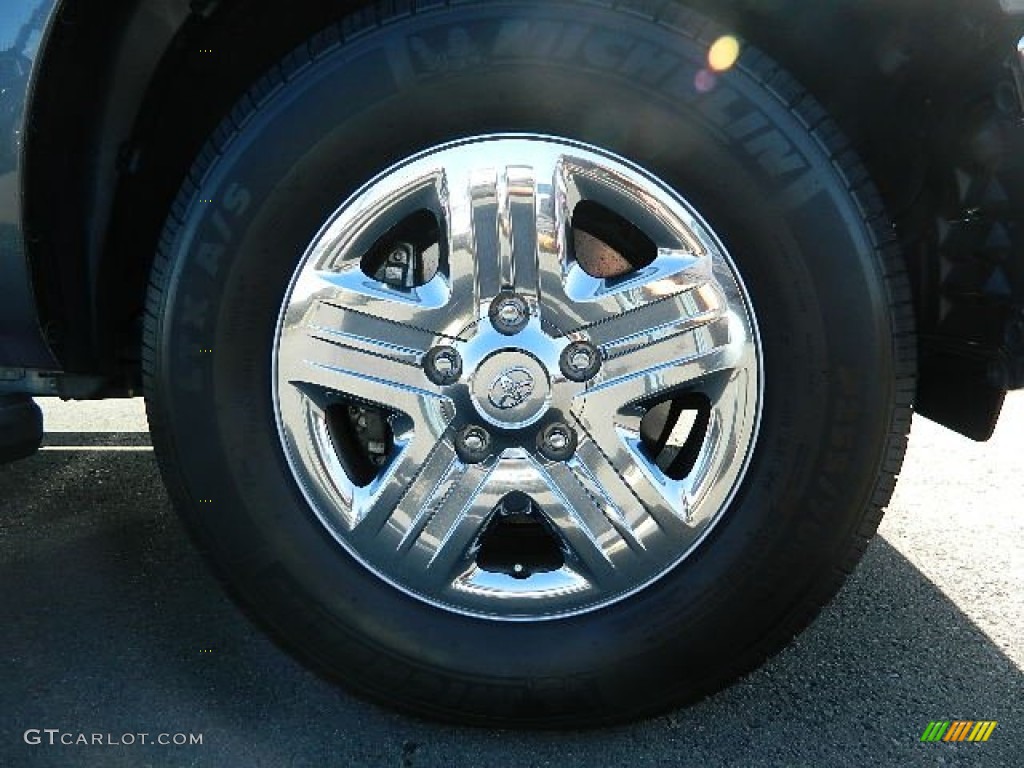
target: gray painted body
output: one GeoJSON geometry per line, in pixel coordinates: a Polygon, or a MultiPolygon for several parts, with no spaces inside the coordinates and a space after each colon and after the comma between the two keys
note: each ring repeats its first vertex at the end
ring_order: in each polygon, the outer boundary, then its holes
{"type": "Polygon", "coordinates": [[[0,273],[3,277],[0,287],[0,365],[52,369],[58,367],[46,343],[39,324],[25,251],[22,221],[23,146],[25,121],[45,36],[59,0],[4,0],[4,7],[0,12],[0,273]]]}

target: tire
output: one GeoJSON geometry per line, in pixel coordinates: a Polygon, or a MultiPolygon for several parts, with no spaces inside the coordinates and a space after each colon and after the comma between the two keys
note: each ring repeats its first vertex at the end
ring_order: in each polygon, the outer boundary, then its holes
{"type": "Polygon", "coordinates": [[[591,726],[629,720],[697,700],[752,669],[785,645],[835,593],[873,536],[903,459],[914,388],[914,343],[908,287],[870,180],[823,111],[773,62],[750,46],[726,72],[707,72],[707,51],[721,31],[702,17],[669,3],[655,20],[643,4],[558,1],[432,4],[393,18],[386,3],[346,19],[285,59],[251,89],[205,147],[171,211],[152,272],[144,347],[144,373],[150,425],[166,484],[190,532],[243,607],[287,649],[352,691],[414,714],[474,724],[537,727],[591,726]],[[528,215],[562,199],[537,181],[521,190],[519,155],[526,158],[573,157],[572,181],[594,209],[571,208],[565,247],[593,292],[564,299],[539,236],[541,303],[488,305],[469,326],[445,319],[448,306],[475,313],[456,268],[469,248],[478,286],[522,239],[466,245],[460,224],[467,210],[494,204],[528,215]],[[400,198],[387,190],[436,163],[448,171],[483,157],[487,189],[467,207],[437,180],[391,229],[373,217],[400,198]],[[518,488],[511,474],[485,475],[506,494],[487,516],[477,513],[487,494],[472,495],[441,537],[423,537],[510,444],[531,473],[518,488]],[[644,401],[615,410],[596,397],[633,365],[643,367],[644,401]],[[579,309],[610,324],[579,322],[578,385],[553,357],[569,337],[565,315],[579,309]],[[649,502],[650,477],[670,477],[703,494],[684,509],[649,502]],[[597,339],[625,333],[601,291],[620,297],[641,324],[635,346],[605,347],[597,339]],[[723,331],[728,361],[699,370],[663,340],[668,327],[695,357],[723,331]],[[414,566],[362,535],[356,509],[379,518],[380,536],[404,532],[414,566]],[[296,339],[336,342],[323,366],[338,384],[294,373],[308,363],[296,339]],[[658,326],[651,306],[688,312],[706,299],[714,321],[658,326]],[[417,475],[400,458],[435,426],[447,455],[421,457],[417,475]],[[439,339],[463,355],[414,375],[439,339]],[[462,581],[429,577],[433,562],[455,551],[462,581]],[[610,422],[643,439],[604,455],[610,422]],[[384,320],[402,322],[400,343],[379,344],[383,305],[395,308],[384,320]],[[399,229],[436,223],[436,251],[399,229]],[[584,415],[555,409],[564,393],[595,404],[584,415]],[[679,411],[693,412],[689,431],[666,435],[679,411]],[[619,576],[602,577],[594,540],[619,576]],[[686,290],[656,303],[650,285],[686,290]],[[642,257],[669,234],[686,242],[642,257]],[[506,167],[507,184],[487,175],[491,160],[506,167]],[[644,505],[618,504],[630,482],[644,505]],[[409,495],[393,494],[395,478],[408,480],[409,495]],[[446,383],[459,362],[466,385],[446,383]],[[563,418],[568,434],[540,433],[563,418]],[[483,424],[487,445],[464,429],[483,424]],[[531,330],[500,329],[502,318],[531,330]],[[403,364],[401,387],[387,377],[403,364]],[[691,260],[675,273],[668,259],[691,260]]]}

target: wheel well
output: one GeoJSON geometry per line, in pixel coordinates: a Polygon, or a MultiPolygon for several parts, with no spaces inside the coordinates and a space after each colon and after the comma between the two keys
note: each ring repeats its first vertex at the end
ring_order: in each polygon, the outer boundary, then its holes
{"type": "Polygon", "coordinates": [[[137,380],[139,336],[148,271],[163,222],[176,193],[206,139],[241,95],[268,67],[333,20],[361,5],[359,1],[311,0],[290,4],[259,0],[108,0],[100,12],[90,0],[64,0],[51,30],[35,92],[26,147],[25,226],[41,315],[54,351],[68,371],[110,376],[115,388],[137,380]]]}
{"type": "MultiPolygon", "coordinates": [[[[1008,17],[996,0],[832,0],[810,3],[795,0],[741,0],[728,4],[723,20],[772,55],[812,92],[851,140],[880,191],[899,240],[913,288],[918,335],[919,375],[916,396],[916,411],[979,441],[991,436],[1006,390],[1024,387],[1024,85],[1018,42],[1024,29],[1021,16],[1008,17]]],[[[723,18],[719,2],[697,0],[710,14],[723,18]]]]}
{"type": "MultiPolygon", "coordinates": [[[[369,0],[313,0],[285,5],[274,0],[110,0],[99,13],[88,0],[66,0],[48,46],[35,97],[27,149],[26,226],[44,323],[66,368],[131,381],[137,376],[140,323],[148,268],[166,211],[204,141],[246,88],[272,63],[336,18],[355,11],[374,12],[369,0]]],[[[1015,44],[1022,30],[1011,26],[996,0],[832,0],[688,0],[690,4],[774,56],[813,93],[851,139],[878,186],[899,234],[914,287],[923,360],[918,402],[943,402],[932,410],[939,420],[980,435],[996,413],[1011,373],[990,370],[1000,359],[1024,359],[1024,351],[1006,353],[1006,336],[1024,298],[1022,267],[1008,270],[1009,301],[976,301],[966,309],[947,297],[948,259],[973,258],[981,244],[950,244],[950,229],[981,206],[979,187],[998,177],[1011,198],[1018,193],[1024,172],[1010,150],[1020,144],[1019,133],[1003,129],[1021,115],[1020,81],[1014,81],[1015,44]],[[966,399],[981,405],[947,404],[948,376],[973,376],[979,383],[966,399]],[[985,353],[965,366],[961,347],[985,353]]],[[[679,0],[632,0],[655,13],[679,0]]],[[[984,295],[983,285],[969,285],[965,292],[984,295]]],[[[990,276],[982,269],[974,282],[986,283],[990,276]]],[[[416,8],[414,0],[389,4],[416,8]]]]}

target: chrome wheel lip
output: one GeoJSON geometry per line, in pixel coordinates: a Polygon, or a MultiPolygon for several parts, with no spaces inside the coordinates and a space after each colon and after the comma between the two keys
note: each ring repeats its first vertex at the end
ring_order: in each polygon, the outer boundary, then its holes
{"type": "MultiPolygon", "coordinates": [[[[273,399],[278,432],[289,467],[301,491],[322,524],[349,554],[381,579],[414,598],[450,612],[485,619],[521,622],[553,620],[595,611],[623,600],[650,586],[689,557],[715,527],[731,505],[745,477],[759,434],[764,392],[762,349],[756,316],[740,274],[719,238],[696,210],[680,194],[642,168],[606,150],[571,140],[540,134],[491,134],[463,139],[427,149],[391,167],[363,186],[335,211],[304,254],[289,285],[277,323],[273,359],[273,399]],[[724,280],[734,291],[725,324],[746,338],[744,375],[754,378],[746,387],[750,399],[743,443],[731,458],[732,476],[727,492],[713,491],[719,502],[700,522],[701,528],[676,555],[642,581],[602,599],[572,601],[589,590],[587,578],[567,566],[522,580],[482,569],[472,562],[451,580],[444,600],[431,595],[373,563],[346,535],[334,509],[324,507],[323,499],[310,486],[308,470],[292,448],[290,432],[280,403],[288,385],[282,380],[280,348],[296,288],[325,240],[350,208],[383,181],[441,154],[498,143],[504,147],[534,143],[602,160],[646,183],[650,193],[686,211],[687,233],[696,237],[695,250],[709,250],[713,257],[710,279],[716,284],[724,280]],[[503,612],[503,604],[525,600],[542,610],[503,612]],[[458,596],[471,595],[474,601],[463,603],[458,596]]],[[[496,339],[497,331],[484,329],[482,308],[476,308],[478,321],[470,326],[449,323],[435,337],[435,341],[458,345],[468,377],[486,360],[503,352],[525,348],[553,377],[565,381],[559,370],[559,355],[567,345],[584,337],[575,332],[553,339],[535,317],[517,334],[496,339]],[[543,337],[539,352],[530,346],[543,337]]],[[[668,486],[676,498],[689,498],[693,490],[687,483],[654,476],[656,470],[646,461],[638,439],[615,427],[627,453],[648,482],[668,486]]],[[[459,286],[435,280],[411,292],[410,305],[435,314],[450,303],[459,286]]],[[[306,433],[320,446],[323,465],[313,482],[329,482],[345,469],[326,449],[331,443],[324,424],[309,420],[306,433]]],[[[577,267],[564,275],[566,297],[582,301],[594,292],[593,280],[577,267]]],[[[506,423],[477,411],[482,424],[513,432],[531,425],[541,426],[550,402],[533,417],[506,423]]],[[[365,488],[351,489],[352,498],[371,499],[380,496],[386,484],[395,480],[393,463],[365,488]]],[[[506,453],[525,462],[534,481],[549,474],[551,465],[511,447],[506,453]]],[[[587,468],[585,459],[576,455],[559,466],[600,487],[600,478],[587,468]]],[[[404,416],[395,432],[396,453],[408,448],[414,429],[404,416]]],[[[492,461],[481,463],[473,480],[483,489],[500,468],[492,461]]],[[[724,425],[711,419],[708,441],[721,440],[724,425]]],[[[434,485],[441,486],[452,478],[441,476],[434,485]]],[[[399,355],[415,354],[416,349],[398,350],[399,355]]],[[[640,336],[650,336],[659,329],[647,329],[640,336]]],[[[692,497],[696,509],[705,499],[692,497]]],[[[634,342],[622,338],[623,350],[634,342]]],[[[701,492],[706,498],[711,492],[707,486],[701,492]]],[[[429,420],[432,416],[420,413],[419,418],[429,420]]],[[[434,459],[437,449],[424,460],[434,459]]]]}

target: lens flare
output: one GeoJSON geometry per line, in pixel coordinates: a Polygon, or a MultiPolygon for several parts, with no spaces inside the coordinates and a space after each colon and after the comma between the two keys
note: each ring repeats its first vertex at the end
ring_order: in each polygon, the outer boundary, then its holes
{"type": "Polygon", "coordinates": [[[710,47],[708,55],[708,63],[711,70],[715,72],[725,72],[734,66],[740,55],[740,43],[735,37],[726,35],[719,38],[710,47]]]}
{"type": "Polygon", "coordinates": [[[713,72],[707,69],[702,69],[697,74],[695,78],[695,88],[698,93],[709,93],[714,89],[717,83],[717,77],[713,72]]]}

